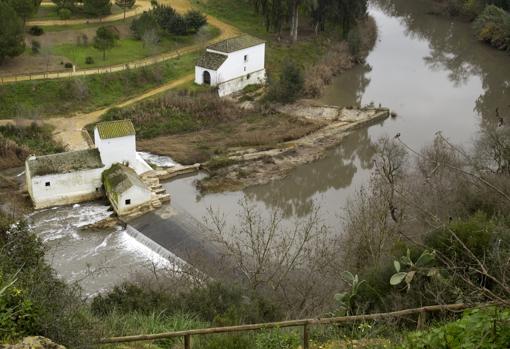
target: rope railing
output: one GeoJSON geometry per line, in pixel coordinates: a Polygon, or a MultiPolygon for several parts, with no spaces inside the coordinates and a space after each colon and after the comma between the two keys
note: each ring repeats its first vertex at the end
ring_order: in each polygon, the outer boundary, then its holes
{"type": "Polygon", "coordinates": [[[449,312],[456,312],[476,308],[481,308],[497,304],[495,303],[488,303],[472,305],[462,303],[460,304],[436,305],[390,312],[360,315],[324,318],[315,318],[264,323],[233,326],[197,329],[169,332],[165,333],[105,338],[100,340],[98,344],[111,344],[144,341],[149,341],[179,337],[183,339],[184,349],[191,349],[191,336],[245,332],[278,328],[303,327],[302,337],[303,343],[303,349],[309,349],[309,327],[316,325],[330,325],[362,321],[375,320],[394,317],[400,317],[419,314],[418,324],[423,324],[427,313],[451,311],[449,312]]]}

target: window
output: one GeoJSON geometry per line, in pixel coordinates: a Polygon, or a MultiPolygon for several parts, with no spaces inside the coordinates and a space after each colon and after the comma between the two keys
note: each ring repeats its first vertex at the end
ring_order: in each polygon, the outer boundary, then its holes
{"type": "Polygon", "coordinates": [[[248,68],[244,67],[244,71],[248,70],[246,69],[248,68]]]}
{"type": "Polygon", "coordinates": [[[130,205],[131,203],[131,199],[126,199],[125,201],[125,205],[130,205]]]}
{"type": "Polygon", "coordinates": [[[248,60],[248,55],[244,55],[244,62],[247,62],[248,60]]]}
{"type": "Polygon", "coordinates": [[[46,182],[45,185],[47,187],[48,187],[52,184],[50,182],[46,182]]]}
{"type": "Polygon", "coordinates": [[[246,78],[249,80],[251,76],[250,74],[247,74],[246,78]]]}

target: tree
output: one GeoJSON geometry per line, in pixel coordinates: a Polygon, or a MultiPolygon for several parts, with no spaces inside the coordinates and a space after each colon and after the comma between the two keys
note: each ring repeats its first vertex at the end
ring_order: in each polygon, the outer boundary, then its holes
{"type": "Polygon", "coordinates": [[[100,18],[105,16],[111,13],[111,8],[112,4],[111,4],[110,0],[84,0],[83,5],[84,12],[89,15],[94,17],[98,17],[100,18]]]}
{"type": "Polygon", "coordinates": [[[24,28],[22,20],[18,16],[13,8],[8,3],[0,1],[0,63],[2,63],[6,57],[14,57],[22,54],[25,48],[24,35],[24,28]]]}
{"type": "Polygon", "coordinates": [[[115,2],[117,6],[123,9],[124,17],[124,22],[126,18],[126,13],[127,9],[132,9],[136,2],[136,0],[116,0],[115,2]]]}
{"type": "Polygon", "coordinates": [[[11,7],[15,10],[19,17],[22,18],[23,22],[25,23],[27,19],[33,16],[36,12],[40,3],[36,1],[32,0],[10,0],[11,7]]]}
{"type": "Polygon", "coordinates": [[[111,49],[115,46],[115,42],[117,38],[116,34],[110,29],[106,27],[102,26],[96,30],[96,35],[94,39],[94,48],[95,48],[103,52],[103,60],[107,59],[106,58],[106,51],[111,49]]]}
{"type": "Polygon", "coordinates": [[[151,31],[156,33],[159,29],[158,23],[157,23],[155,18],[149,12],[144,12],[140,17],[133,20],[130,28],[135,38],[139,40],[143,37],[146,32],[151,31]]]}
{"type": "Polygon", "coordinates": [[[186,22],[183,17],[176,12],[172,7],[160,5],[157,5],[151,12],[159,26],[168,33],[178,35],[184,35],[187,33],[187,29],[186,22]]]}
{"type": "Polygon", "coordinates": [[[203,26],[207,24],[207,19],[205,15],[198,11],[194,10],[190,10],[185,14],[184,19],[186,23],[187,30],[193,33],[196,33],[203,26]]]}

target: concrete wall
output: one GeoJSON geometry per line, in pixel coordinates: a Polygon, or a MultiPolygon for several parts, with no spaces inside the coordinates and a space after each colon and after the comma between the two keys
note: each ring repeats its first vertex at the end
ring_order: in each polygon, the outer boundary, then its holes
{"type": "Polygon", "coordinates": [[[136,163],[136,139],[135,135],[108,139],[101,139],[97,130],[95,127],[94,134],[94,139],[96,147],[99,149],[102,161],[106,168],[110,168],[113,163],[126,163],[129,165],[136,163]]]}
{"type": "MultiPolygon", "coordinates": [[[[217,71],[207,69],[197,66],[195,68],[195,83],[200,85],[203,84],[203,75],[204,71],[208,71],[211,75],[211,86],[216,86],[222,83],[255,73],[264,69],[265,65],[265,44],[261,44],[253,47],[234,52],[228,54],[228,57],[217,71]],[[245,56],[247,56],[247,60],[245,62],[245,56]]],[[[224,53],[208,49],[208,51],[222,54],[226,54],[224,53]]]]}
{"type": "Polygon", "coordinates": [[[26,170],[27,187],[36,209],[60,205],[66,205],[95,199],[103,196],[101,174],[104,168],[79,171],[71,173],[46,175],[47,176],[37,176],[33,178],[27,168],[26,170]],[[48,181],[50,186],[45,186],[48,181]]]}
{"type": "Polygon", "coordinates": [[[264,84],[266,80],[266,74],[265,69],[246,75],[239,78],[235,79],[222,83],[218,87],[218,93],[220,97],[226,96],[235,92],[240,91],[245,87],[252,84],[264,84]]]}
{"type": "MultiPolygon", "coordinates": [[[[242,76],[262,70],[265,66],[265,44],[261,44],[253,47],[230,53],[227,59],[218,70],[218,83],[224,82],[241,77],[242,76]],[[243,58],[247,55],[247,61],[243,58]]],[[[212,49],[208,51],[215,52],[212,49]]]]}
{"type": "Polygon", "coordinates": [[[210,73],[211,77],[211,86],[216,86],[218,83],[218,75],[216,71],[209,69],[207,69],[197,66],[195,68],[195,83],[201,85],[203,84],[203,75],[204,71],[208,71],[210,73]]]}
{"type": "Polygon", "coordinates": [[[137,186],[133,186],[127,190],[123,193],[119,194],[117,198],[117,201],[110,198],[110,202],[119,216],[128,214],[133,211],[145,205],[149,205],[151,201],[152,197],[152,192],[147,188],[141,188],[137,186]],[[130,204],[126,204],[126,200],[131,200],[130,204]]]}

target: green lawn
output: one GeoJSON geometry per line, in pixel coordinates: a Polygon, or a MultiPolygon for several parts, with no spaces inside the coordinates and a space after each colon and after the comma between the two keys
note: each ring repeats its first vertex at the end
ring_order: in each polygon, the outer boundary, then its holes
{"type": "Polygon", "coordinates": [[[252,6],[243,1],[235,0],[208,0],[207,2],[192,0],[203,11],[224,21],[238,28],[244,32],[266,40],[267,41],[266,54],[266,68],[270,77],[278,74],[284,62],[291,59],[304,67],[310,66],[317,62],[328,48],[328,39],[337,35],[333,32],[322,34],[318,37],[312,36],[298,42],[292,45],[284,43],[278,42],[275,35],[266,31],[262,17],[256,14],[252,6]]]}
{"type": "Polygon", "coordinates": [[[113,105],[129,99],[151,89],[173,80],[177,79],[193,72],[198,53],[192,53],[158,64],[149,67],[108,74],[96,75],[72,79],[29,81],[0,85],[0,119],[19,117],[27,117],[35,115],[42,117],[91,111],[113,105]]]}
{"type": "Polygon", "coordinates": [[[117,41],[116,45],[113,49],[106,52],[106,59],[103,61],[103,53],[95,48],[90,44],[86,47],[73,44],[66,44],[55,46],[52,48],[53,54],[66,57],[80,68],[89,68],[113,65],[122,64],[152,56],[161,53],[178,49],[187,46],[207,41],[219,35],[219,29],[208,25],[203,28],[196,35],[190,36],[181,36],[163,37],[160,43],[152,47],[146,46],[145,48],[142,41],[129,38],[117,41]],[[93,64],[85,64],[86,57],[91,57],[95,60],[93,64]]]}

